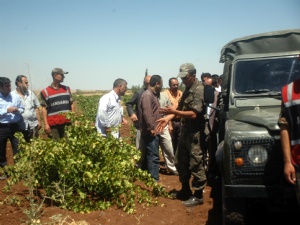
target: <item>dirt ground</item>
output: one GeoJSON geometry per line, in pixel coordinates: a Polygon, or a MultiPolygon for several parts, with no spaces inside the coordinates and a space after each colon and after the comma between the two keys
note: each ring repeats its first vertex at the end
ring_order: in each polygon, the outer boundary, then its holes
{"type": "MultiPolygon", "coordinates": [[[[215,225],[220,224],[221,212],[220,207],[214,207],[214,201],[211,197],[212,187],[206,186],[204,194],[204,204],[193,207],[185,207],[180,200],[175,200],[162,197],[159,198],[158,206],[149,206],[137,204],[136,213],[131,215],[113,207],[105,211],[98,211],[86,214],[76,213],[58,208],[47,204],[43,204],[42,211],[41,222],[44,224],[53,224],[51,217],[57,217],[61,214],[61,218],[68,218],[65,223],[55,223],[58,224],[98,225],[111,224],[134,225],[134,224],[143,225],[173,224],[176,225],[215,225]]],[[[5,180],[0,180],[0,225],[14,225],[27,224],[28,219],[23,211],[30,209],[30,202],[24,198],[29,195],[28,189],[21,183],[15,186],[10,193],[3,193],[2,190],[6,182],[5,180]],[[3,201],[8,196],[17,196],[23,199],[23,200],[20,206],[4,204],[3,201]]],[[[176,189],[177,191],[181,188],[178,176],[171,175],[167,173],[162,161],[161,160],[160,178],[161,184],[169,191],[176,189]]],[[[130,124],[122,127],[122,136],[130,134],[130,124]]],[[[12,154],[10,146],[8,145],[7,157],[9,163],[12,163],[12,154]]]]}
{"type": "MultiPolygon", "coordinates": [[[[70,223],[63,223],[69,225],[72,220],[78,224],[85,224],[80,222],[86,222],[86,224],[95,225],[114,224],[132,225],[136,224],[145,225],[171,224],[178,225],[216,225],[221,223],[217,222],[220,218],[221,213],[213,209],[213,200],[210,196],[211,191],[211,187],[206,187],[204,195],[205,204],[194,207],[186,207],[182,205],[181,201],[164,198],[159,198],[159,202],[158,206],[153,206],[137,205],[137,210],[135,214],[130,215],[116,208],[111,208],[105,211],[98,211],[87,214],[74,213],[70,211],[63,210],[59,208],[46,205],[44,205],[42,209],[44,213],[41,218],[41,222],[51,222],[50,218],[61,214],[63,219],[68,216],[72,219],[67,219],[70,223]]],[[[0,207],[0,225],[18,225],[27,220],[26,216],[23,211],[29,208],[29,203],[24,200],[20,207],[12,206],[1,204],[0,207]]],[[[177,176],[166,175],[161,173],[160,176],[162,183],[168,190],[179,189],[180,187],[177,176]]],[[[10,195],[21,196],[23,199],[28,193],[27,188],[20,184],[15,186],[10,195]]],[[[7,195],[0,192],[0,201],[2,202],[7,195]]],[[[0,188],[2,189],[5,181],[0,181],[0,188]]]]}
{"type": "MultiPolygon", "coordinates": [[[[110,224],[135,225],[165,225],[169,224],[176,225],[220,225],[222,216],[221,203],[221,194],[219,182],[215,182],[206,187],[204,191],[204,204],[193,207],[185,207],[180,200],[176,200],[160,197],[158,202],[158,206],[149,206],[137,204],[136,213],[131,215],[113,207],[105,211],[100,211],[84,214],[76,213],[55,207],[50,204],[44,204],[40,211],[43,212],[40,221],[42,222],[34,224],[77,225],[105,225],[110,224]],[[53,217],[58,218],[65,219],[65,222],[53,223],[53,217]]],[[[28,189],[21,183],[13,187],[11,193],[3,193],[2,190],[5,184],[6,180],[0,180],[0,225],[14,225],[27,224],[28,219],[24,211],[30,209],[30,202],[25,198],[29,196],[28,189]],[[8,195],[13,203],[13,196],[21,197],[22,201],[19,206],[12,204],[5,204],[4,201],[8,195]]],[[[299,217],[294,214],[273,212],[266,215],[264,208],[258,208],[254,214],[249,218],[249,224],[270,224],[274,222],[283,221],[285,225],[299,217]]],[[[180,189],[180,184],[178,176],[171,175],[167,173],[161,159],[160,178],[161,183],[168,191],[180,189]]],[[[122,127],[122,133],[123,137],[130,133],[130,124],[122,127]]],[[[9,163],[12,163],[12,154],[10,146],[8,145],[7,157],[9,163]]]]}

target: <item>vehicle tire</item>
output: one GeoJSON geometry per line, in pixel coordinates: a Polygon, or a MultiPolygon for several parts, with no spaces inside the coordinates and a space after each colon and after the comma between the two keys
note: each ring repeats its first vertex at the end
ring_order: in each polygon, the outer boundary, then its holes
{"type": "Polygon", "coordinates": [[[226,197],[224,191],[224,180],[222,180],[222,224],[225,225],[245,225],[246,223],[245,208],[245,204],[246,204],[244,199],[233,198],[231,197],[226,197]]]}

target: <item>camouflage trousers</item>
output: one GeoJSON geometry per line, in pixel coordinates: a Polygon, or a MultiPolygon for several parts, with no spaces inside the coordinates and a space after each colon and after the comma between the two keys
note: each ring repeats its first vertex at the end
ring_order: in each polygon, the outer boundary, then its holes
{"type": "Polygon", "coordinates": [[[189,183],[191,177],[193,177],[192,184],[192,188],[195,190],[203,190],[206,185],[207,181],[206,176],[204,165],[204,156],[203,152],[201,148],[201,142],[204,143],[205,141],[205,135],[199,131],[195,133],[188,130],[190,129],[185,129],[182,126],[175,157],[175,165],[179,174],[179,179],[181,183],[189,183]]]}

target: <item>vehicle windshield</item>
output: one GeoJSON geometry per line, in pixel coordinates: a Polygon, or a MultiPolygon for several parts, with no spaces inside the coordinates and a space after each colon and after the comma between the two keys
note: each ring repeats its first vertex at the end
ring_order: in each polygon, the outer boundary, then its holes
{"type": "Polygon", "coordinates": [[[235,74],[233,83],[234,87],[234,92],[242,94],[258,94],[262,93],[275,94],[281,94],[281,89],[284,85],[289,83],[294,80],[300,79],[300,62],[299,57],[280,58],[264,59],[260,60],[238,61],[234,66],[234,70],[235,74]]]}

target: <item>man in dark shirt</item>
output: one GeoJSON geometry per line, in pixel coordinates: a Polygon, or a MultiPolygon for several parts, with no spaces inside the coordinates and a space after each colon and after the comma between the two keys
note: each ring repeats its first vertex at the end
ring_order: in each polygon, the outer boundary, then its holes
{"type": "Polygon", "coordinates": [[[141,157],[139,161],[137,162],[136,166],[139,168],[146,169],[146,167],[142,165],[145,155],[145,151],[143,147],[143,143],[141,143],[141,139],[140,136],[141,136],[139,123],[138,112],[139,104],[139,100],[143,92],[148,89],[150,81],[151,75],[147,75],[144,77],[143,88],[144,89],[141,89],[134,93],[134,94],[130,100],[125,104],[129,116],[132,121],[133,122],[136,129],[136,148],[140,150],[141,152],[141,157]]]}
{"type": "Polygon", "coordinates": [[[145,91],[143,93],[140,98],[139,103],[138,113],[139,123],[141,131],[141,139],[144,144],[146,151],[146,157],[147,167],[148,171],[155,180],[159,182],[159,136],[155,129],[156,125],[156,121],[162,117],[158,110],[160,106],[158,97],[161,91],[163,85],[163,81],[160,75],[153,75],[150,80],[150,87],[145,91]]]}

